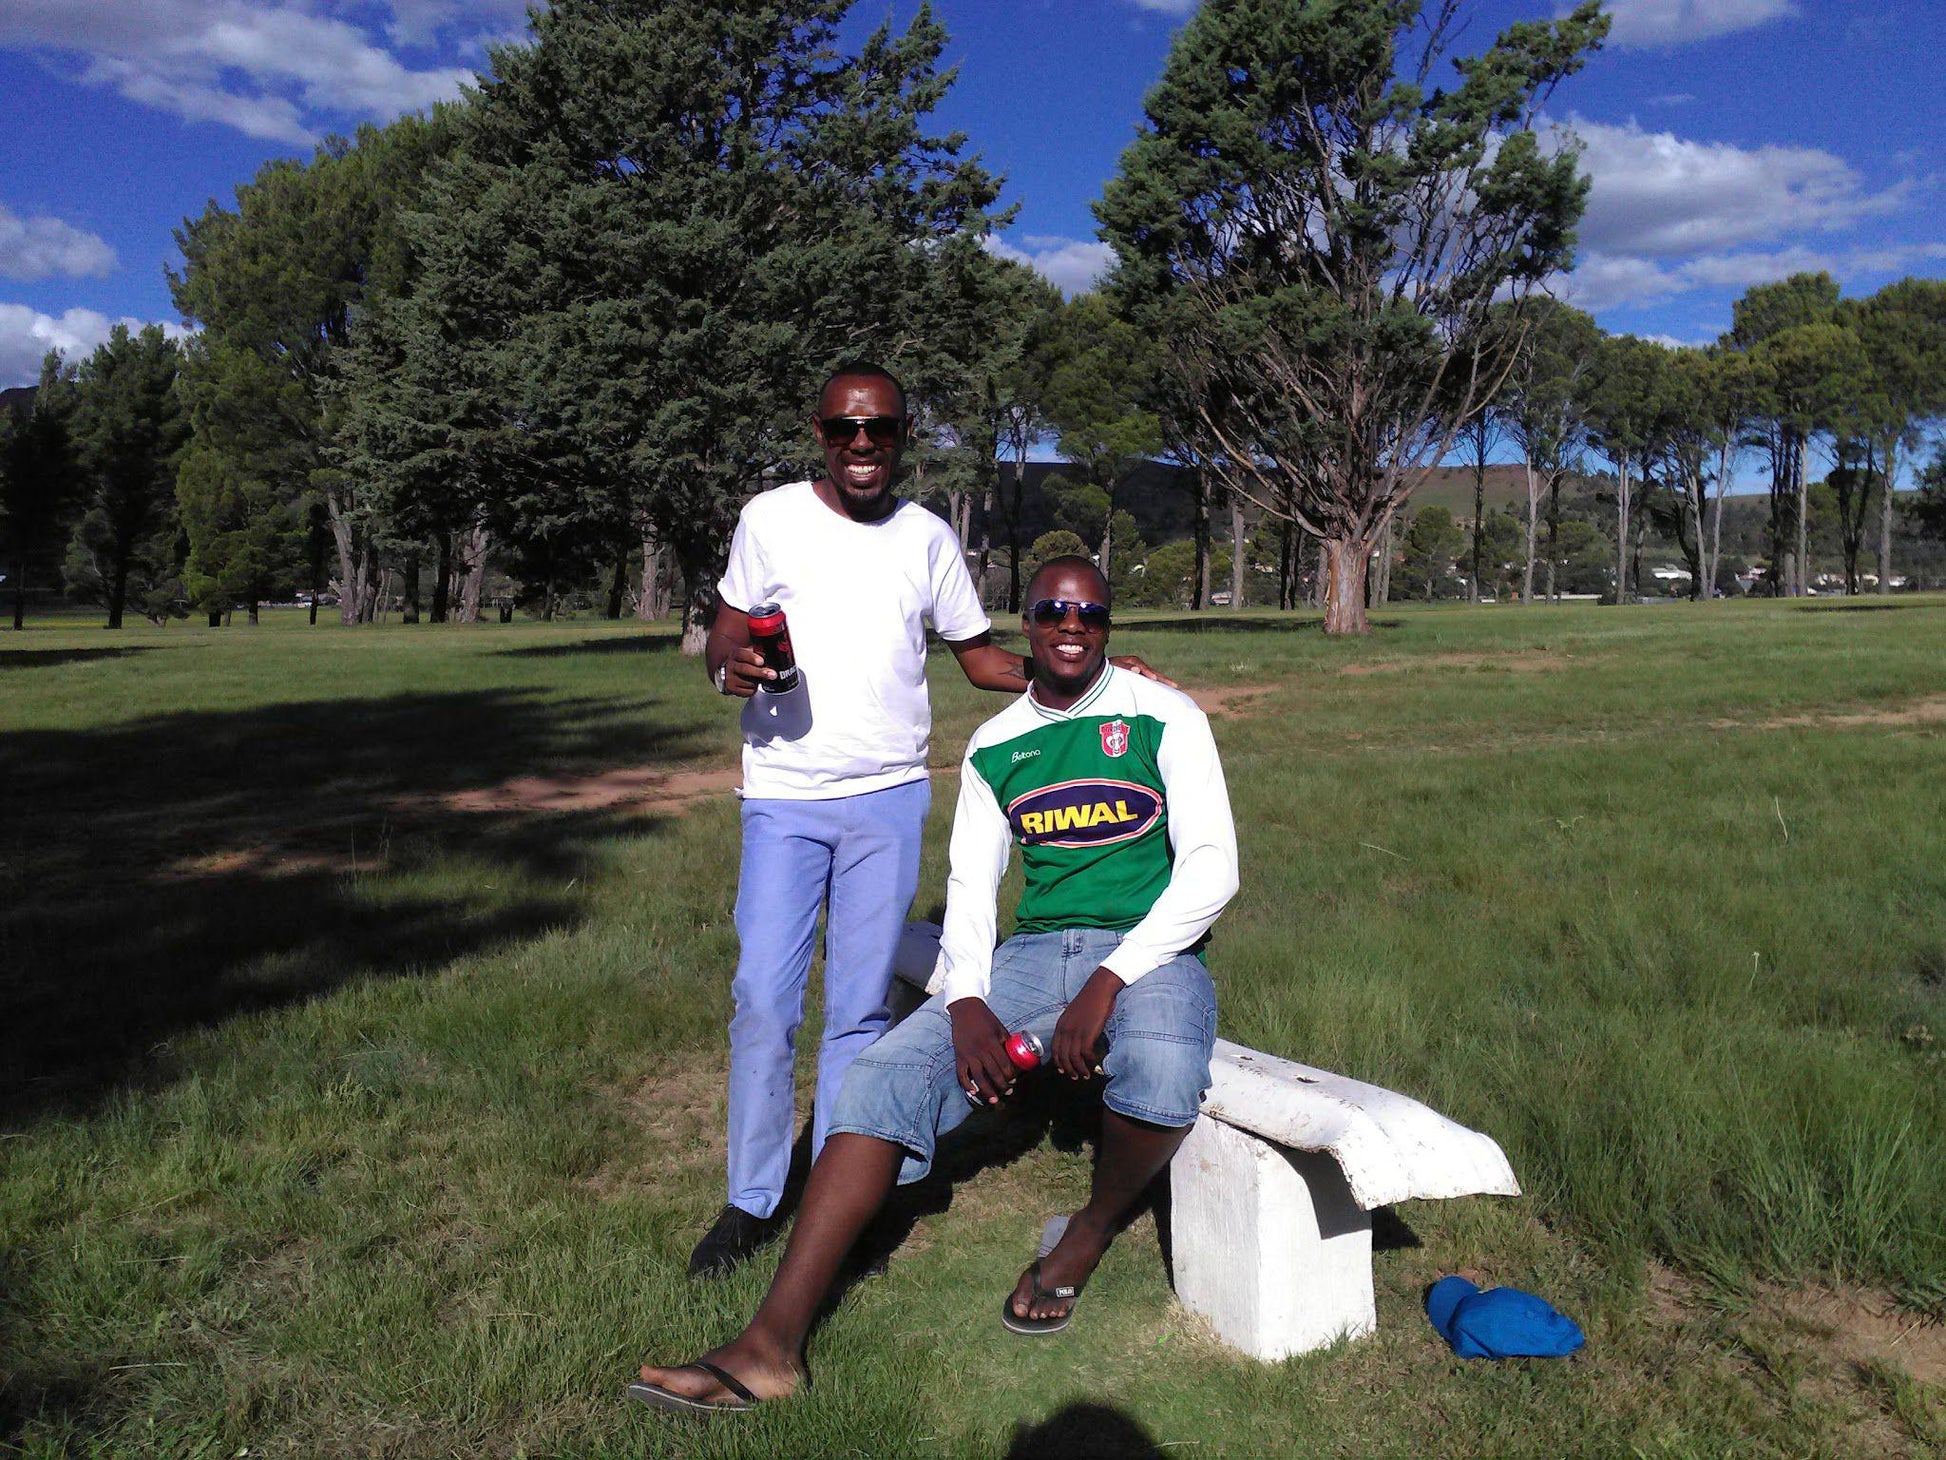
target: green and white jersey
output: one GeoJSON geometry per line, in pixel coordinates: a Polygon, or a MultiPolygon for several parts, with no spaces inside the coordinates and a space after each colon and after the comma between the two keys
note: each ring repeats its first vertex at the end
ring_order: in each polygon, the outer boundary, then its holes
{"type": "Polygon", "coordinates": [[[1028,692],[974,732],[964,760],[950,848],[950,871],[941,947],[946,1001],[987,994],[997,926],[997,890],[1016,842],[1021,846],[1025,883],[1015,931],[1032,934],[1080,927],[1122,930],[1127,935],[1105,964],[1127,984],[1199,944],[1238,886],[1236,841],[1227,791],[1207,717],[1185,694],[1106,664],[1091,689],[1068,711],[1047,709],[1028,692]]]}

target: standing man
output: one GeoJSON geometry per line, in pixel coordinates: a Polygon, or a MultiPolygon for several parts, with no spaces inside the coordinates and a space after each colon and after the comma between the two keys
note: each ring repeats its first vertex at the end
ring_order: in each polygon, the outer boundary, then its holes
{"type": "Polygon", "coordinates": [[[825,1021],[816,1091],[813,1156],[822,1148],[831,1111],[851,1060],[885,1030],[893,956],[916,888],[923,826],[931,799],[926,767],[931,721],[925,667],[927,626],[949,645],[969,683],[1017,695],[1029,682],[1024,660],[991,644],[989,625],[954,533],[940,518],[893,492],[910,424],[903,389],[883,367],[863,362],[842,366],[824,383],[812,425],[825,454],[825,477],[765,491],[746,504],[735,532],[706,651],[707,670],[720,692],[752,701],[744,710],[741,867],[735,917],[740,943],[730,1035],[728,1203],[691,1255],[691,1276],[724,1274],[776,1235],[794,1125],[793,1057],[820,906],[826,908],[825,1021]],[[776,676],[750,642],[747,611],[767,601],[783,607],[800,671],[800,684],[787,694],[756,693],[776,676]]]}
{"type": "Polygon", "coordinates": [[[962,765],[941,956],[944,989],[852,1065],[789,1243],[767,1295],[741,1334],[688,1365],[645,1365],[629,1394],[654,1408],[687,1413],[733,1412],[793,1393],[806,1376],[805,1340],[850,1248],[898,1181],[918,1180],[931,1166],[938,1136],[967,1118],[970,1103],[999,1104],[1017,1077],[1002,1045],[1010,1029],[1031,1032],[1047,1046],[1052,1067],[1074,1081],[1099,1082],[1104,1107],[1090,1196],[1048,1255],[1030,1264],[1000,1305],[1000,1322],[1021,1335],[1048,1335],[1067,1327],[1082,1290],[1117,1231],[1188,1133],[1208,1085],[1216,1017],[1215,987],[1200,955],[1214,921],[1237,889],[1237,846],[1224,777],[1206,717],[1186,696],[1106,665],[1108,586],[1087,558],[1055,558],[1035,574],[1026,620],[1033,661],[1032,689],[975,731],[962,765]],[[1023,888],[1014,935],[994,950],[998,890],[1013,846],[1021,847],[1023,888]]]}

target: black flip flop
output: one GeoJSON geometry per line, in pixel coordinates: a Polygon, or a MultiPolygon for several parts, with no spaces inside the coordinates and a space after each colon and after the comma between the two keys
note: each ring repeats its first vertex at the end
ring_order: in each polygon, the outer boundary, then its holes
{"type": "Polygon", "coordinates": [[[1020,1316],[1014,1313],[1012,1305],[1013,1297],[1011,1291],[1003,1301],[1001,1314],[1003,1323],[1013,1333],[1030,1336],[1050,1335],[1064,1330],[1070,1323],[1081,1291],[1080,1287],[1063,1285],[1048,1289],[1042,1287],[1040,1262],[1037,1258],[1028,1270],[1032,1285],[1031,1304],[1043,1299],[1064,1300],[1069,1303],[1068,1311],[1058,1316],[1041,1319],[1020,1316]]]}
{"type": "Polygon", "coordinates": [[[698,1369],[708,1374],[734,1397],[734,1402],[711,1402],[696,1400],[643,1380],[638,1380],[628,1385],[627,1392],[630,1397],[652,1408],[678,1413],[701,1414],[747,1412],[762,1403],[741,1381],[720,1366],[705,1360],[699,1360],[681,1367],[698,1369]]]}

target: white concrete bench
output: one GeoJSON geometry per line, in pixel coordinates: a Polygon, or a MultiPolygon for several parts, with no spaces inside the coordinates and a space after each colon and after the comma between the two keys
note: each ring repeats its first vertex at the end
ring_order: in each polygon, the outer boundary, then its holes
{"type": "MultiPolygon", "coordinates": [[[[1223,1341],[1254,1357],[1272,1361],[1371,1333],[1376,1329],[1370,1211],[1408,1199],[1442,1199],[1474,1194],[1519,1195],[1519,1185],[1498,1143],[1400,1094],[1218,1039],[1201,1116],[1171,1164],[1171,1218],[1175,1288],[1183,1305],[1206,1318],[1223,1341]]],[[[912,989],[932,992],[939,930],[933,923],[909,924],[895,970],[912,989]]]]}

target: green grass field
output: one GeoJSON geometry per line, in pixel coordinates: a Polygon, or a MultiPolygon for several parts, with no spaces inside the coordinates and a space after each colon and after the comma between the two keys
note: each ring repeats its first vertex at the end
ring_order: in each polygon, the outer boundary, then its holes
{"type": "MultiPolygon", "coordinates": [[[[1327,641],[1308,617],[1131,620],[1115,643],[1227,702],[1216,723],[1239,820],[1245,883],[1213,950],[1228,1037],[1412,1093],[1502,1142],[1528,1195],[1405,1205],[1382,1225],[1378,1337],[1271,1367],[1230,1355],[1171,1300],[1152,1218],[1118,1243],[1061,1340],[1020,1341],[996,1317],[1046,1215],[1077,1204],[1088,1180],[1083,1111],[991,1131],[956,1158],[957,1183],[916,1191],[875,1234],[884,1270],[853,1285],[814,1339],[808,1396],[732,1422],[671,1421],[625,1405],[620,1390],[644,1353],[679,1358],[729,1335],[762,1292],[768,1260],[723,1286],[689,1285],[682,1263],[719,1201],[735,847],[735,720],[665,633],[595,623],[342,631],[272,614],[261,630],[36,628],[0,641],[0,1448],[28,1456],[1250,1456],[1925,1456],[1946,1444],[1946,774],[1946,600],[1387,611],[1365,641],[1327,641]],[[1459,1266],[1545,1295],[1584,1324],[1590,1345],[1570,1362],[1462,1365],[1419,1311],[1425,1284],[1459,1266]]],[[[935,765],[950,769],[971,726],[997,706],[935,659],[935,765]]],[[[938,777],[919,911],[942,896],[951,771],[938,777]]]]}

